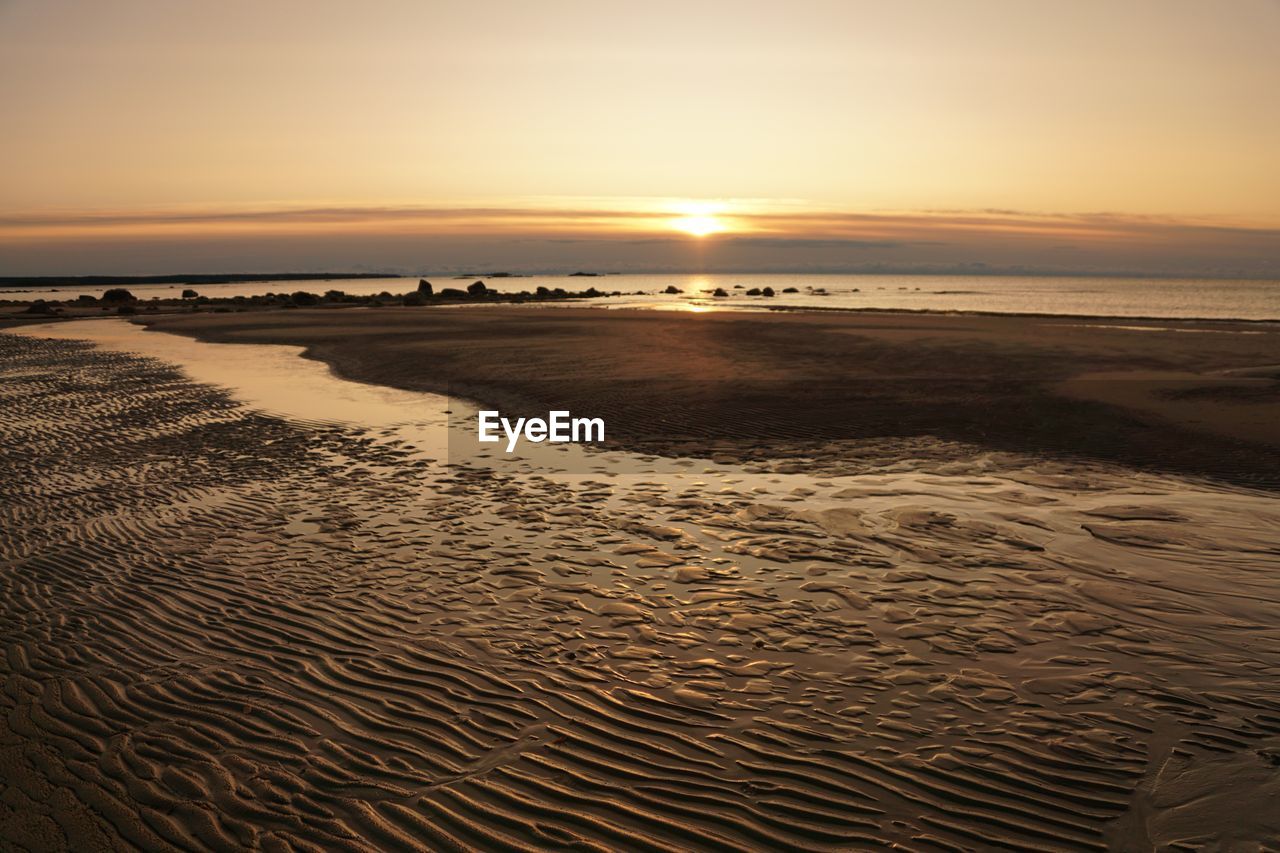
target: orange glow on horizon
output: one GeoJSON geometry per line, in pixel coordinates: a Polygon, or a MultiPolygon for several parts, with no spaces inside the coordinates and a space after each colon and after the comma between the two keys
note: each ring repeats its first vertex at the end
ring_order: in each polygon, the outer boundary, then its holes
{"type": "Polygon", "coordinates": [[[720,215],[725,209],[725,205],[720,203],[699,201],[681,201],[673,205],[675,211],[681,215],[670,221],[671,228],[700,239],[715,234],[731,230],[728,224],[720,215]]]}
{"type": "Polygon", "coordinates": [[[1160,248],[1173,242],[1229,245],[1236,240],[1270,241],[1280,230],[1280,220],[1242,217],[1151,217],[1108,214],[1053,214],[1011,211],[863,211],[824,208],[794,200],[749,199],[719,202],[617,198],[566,198],[438,207],[418,206],[330,206],[311,208],[193,208],[69,211],[0,216],[0,246],[49,245],[80,240],[153,240],[159,243],[181,240],[313,237],[385,237],[495,240],[500,241],[601,242],[654,241],[680,234],[696,242],[722,235],[724,244],[743,239],[759,246],[788,244],[796,248],[819,249],[843,242],[872,248],[915,245],[956,245],[985,240],[1052,245],[1068,241],[1085,248],[1110,245],[1160,248]]]}
{"type": "Polygon", "coordinates": [[[673,227],[695,237],[701,238],[727,230],[723,222],[714,216],[706,215],[695,215],[677,219],[672,222],[673,227]]]}

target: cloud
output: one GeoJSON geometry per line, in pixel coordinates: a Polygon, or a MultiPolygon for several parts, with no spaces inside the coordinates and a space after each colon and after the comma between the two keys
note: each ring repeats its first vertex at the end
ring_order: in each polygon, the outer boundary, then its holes
{"type": "Polygon", "coordinates": [[[833,238],[784,238],[762,237],[729,237],[724,240],[735,245],[771,249],[818,250],[831,249],[895,249],[905,247],[907,243],[899,241],[879,241],[833,238]]]}
{"type": "Polygon", "coordinates": [[[258,209],[193,209],[63,212],[13,212],[0,214],[0,230],[85,230],[123,228],[132,229],[232,225],[271,226],[306,226],[414,223],[423,225],[457,223],[488,225],[519,223],[580,222],[604,223],[617,221],[671,218],[671,214],[646,211],[592,208],[365,206],[258,209]]]}
{"type": "Polygon", "coordinates": [[[10,272],[66,274],[68,262],[89,273],[111,273],[123,257],[143,259],[163,273],[186,257],[228,273],[247,266],[270,271],[271,259],[295,268],[309,257],[322,258],[330,269],[349,264],[423,266],[474,265],[476,257],[511,270],[561,268],[726,270],[807,268],[953,270],[992,268],[1047,273],[1128,271],[1141,274],[1280,277],[1280,228],[1257,222],[1093,212],[1075,214],[1004,209],[907,211],[804,210],[793,203],[742,202],[717,213],[729,230],[697,240],[676,230],[671,221],[678,217],[659,200],[623,199],[425,208],[408,205],[94,211],[36,211],[0,213],[0,261],[10,272]]]}
{"type": "MultiPolygon", "coordinates": [[[[617,239],[618,227],[633,233],[668,231],[677,213],[622,200],[614,206],[328,206],[303,208],[56,211],[13,211],[0,213],[0,234],[31,232],[89,232],[122,229],[134,232],[226,226],[295,229],[407,225],[427,231],[461,227],[476,233],[576,229],[580,232],[559,239],[589,239],[592,235],[617,239]]],[[[962,231],[1017,234],[1143,235],[1161,237],[1186,234],[1247,236],[1265,240],[1280,240],[1280,228],[1207,219],[1100,212],[1082,213],[1037,212],[1008,209],[896,211],[876,212],[783,209],[772,210],[729,210],[717,215],[732,226],[719,240],[772,248],[898,248],[905,244],[944,243],[920,235],[962,231]]]]}

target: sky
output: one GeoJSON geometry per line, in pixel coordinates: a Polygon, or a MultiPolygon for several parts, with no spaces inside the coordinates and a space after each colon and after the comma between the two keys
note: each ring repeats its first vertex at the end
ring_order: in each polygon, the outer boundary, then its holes
{"type": "Polygon", "coordinates": [[[1019,272],[1280,277],[1280,0],[1077,0],[1071,3],[815,0],[696,0],[495,2],[227,0],[0,0],[0,276],[201,272],[510,270],[1019,272]]]}

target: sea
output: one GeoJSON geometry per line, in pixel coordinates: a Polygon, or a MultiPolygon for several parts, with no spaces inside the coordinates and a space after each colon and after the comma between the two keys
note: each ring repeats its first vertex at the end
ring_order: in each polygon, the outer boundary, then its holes
{"type": "MultiPolygon", "coordinates": [[[[721,310],[751,311],[783,308],[860,309],[1113,317],[1280,321],[1280,280],[924,275],[754,274],[689,274],[642,274],[499,276],[476,275],[428,277],[437,291],[447,287],[462,288],[478,279],[497,292],[533,291],[539,286],[576,292],[592,289],[621,295],[586,300],[598,307],[698,311],[721,310]],[[750,293],[772,288],[773,297],[750,293]],[[718,288],[727,295],[714,296],[718,288]]],[[[276,293],[342,291],[351,295],[398,294],[416,289],[419,276],[406,277],[250,282],[193,285],[200,294],[212,297],[248,296],[276,293]]],[[[100,296],[106,288],[69,286],[0,289],[0,300],[71,300],[82,294],[100,296]]],[[[144,283],[122,284],[141,300],[176,297],[188,286],[144,283]]]]}

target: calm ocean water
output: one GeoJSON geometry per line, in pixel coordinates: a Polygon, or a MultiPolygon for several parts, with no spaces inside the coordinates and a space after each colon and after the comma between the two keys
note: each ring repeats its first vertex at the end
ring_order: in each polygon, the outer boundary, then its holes
{"type": "MultiPolygon", "coordinates": [[[[1078,315],[1089,316],[1280,320],[1280,280],[1217,280],[1068,277],[876,275],[700,274],[635,275],[593,277],[547,276],[484,279],[490,288],[500,291],[533,290],[539,286],[577,291],[593,287],[606,292],[621,291],[627,296],[598,300],[605,306],[680,310],[723,309],[746,310],[785,306],[854,309],[894,309],[1078,315]],[[773,287],[776,297],[746,296],[746,290],[773,287]],[[722,287],[730,296],[716,299],[710,293],[722,287]],[[661,293],[671,285],[683,291],[678,296],[661,293]]],[[[351,294],[401,293],[416,288],[417,277],[291,282],[279,281],[195,286],[205,296],[253,295],[276,292],[341,290],[351,294]]],[[[0,299],[73,299],[81,293],[100,296],[104,288],[64,288],[0,292],[0,299]]],[[[140,299],[177,296],[183,286],[138,284],[127,286],[140,299]]],[[[464,286],[474,279],[430,278],[436,288],[464,286]]]]}

